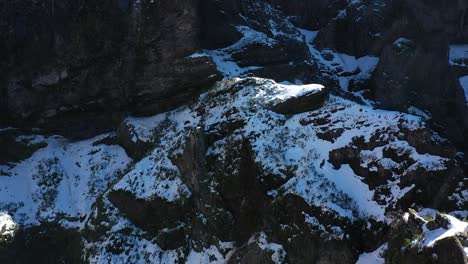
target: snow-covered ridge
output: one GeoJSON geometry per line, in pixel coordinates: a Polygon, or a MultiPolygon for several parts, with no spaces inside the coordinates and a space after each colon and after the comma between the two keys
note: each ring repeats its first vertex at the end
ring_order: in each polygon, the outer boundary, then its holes
{"type": "MultiPolygon", "coordinates": [[[[94,228],[94,224],[87,219],[93,219],[105,207],[106,223],[114,237],[101,237],[102,241],[96,241],[87,245],[96,252],[89,257],[91,262],[100,263],[107,259],[122,260],[127,253],[115,254],[106,250],[116,238],[147,246],[146,261],[160,261],[164,259],[169,263],[184,255],[179,249],[165,251],[155,242],[144,239],[144,232],[132,224],[106,197],[110,193],[119,190],[125,191],[140,201],[151,201],[157,199],[171,203],[191,199],[193,194],[173,158],[184,152],[188,136],[195,130],[201,131],[207,136],[217,135],[206,147],[206,155],[214,158],[215,162],[226,162],[230,143],[248,140],[254,160],[262,172],[258,177],[274,177],[284,182],[281,186],[269,189],[267,194],[274,200],[289,194],[297,195],[310,205],[349,220],[370,219],[387,222],[386,209],[392,209],[405,194],[414,189],[416,185],[404,186],[400,180],[416,170],[423,170],[429,173],[445,170],[447,159],[433,154],[421,153],[405,139],[404,130],[415,131],[425,129],[425,122],[421,117],[397,112],[380,110],[331,95],[320,109],[287,116],[273,112],[269,106],[272,101],[283,101],[293,97],[302,97],[322,91],[325,87],[319,84],[298,85],[280,84],[268,79],[253,78],[224,80],[217,86],[203,94],[193,104],[151,117],[140,118],[130,117],[125,120],[125,125],[129,127],[135,144],[141,141],[151,143],[151,150],[140,160],[133,162],[119,146],[102,144],[103,140],[114,135],[108,134],[80,142],[71,142],[59,137],[47,137],[35,136],[30,139],[36,142],[47,142],[47,147],[37,150],[30,158],[0,169],[10,176],[0,177],[0,211],[5,211],[12,216],[12,221],[23,224],[36,224],[42,221],[59,220],[63,225],[84,228],[94,228]],[[355,146],[357,139],[371,146],[358,152],[359,165],[372,173],[382,168],[396,172],[380,186],[373,187],[347,163],[335,166],[329,155],[334,151],[355,146]],[[409,165],[389,158],[385,153],[390,150],[406,155],[415,161],[409,165]],[[100,210],[95,204],[97,198],[103,205],[100,210]],[[382,145],[372,146],[377,141],[382,145]],[[59,217],[65,215],[66,220],[59,217]]],[[[186,260],[203,261],[210,256],[223,263],[229,248],[224,249],[218,244],[207,248],[202,252],[191,251],[186,260]]],[[[307,216],[308,222],[318,232],[324,232],[336,238],[344,237],[340,226],[324,228],[316,216],[307,216]]],[[[262,234],[256,242],[260,248],[271,250],[273,260],[280,260],[285,256],[280,244],[268,242],[262,234]]],[[[131,257],[134,261],[139,250],[130,250],[131,257]]],[[[215,194],[217,186],[215,182],[210,188],[215,194]]]]}
{"type": "Polygon", "coordinates": [[[450,222],[448,230],[441,228],[432,231],[425,228],[426,233],[424,238],[423,239],[424,246],[429,247],[433,247],[436,242],[445,238],[455,236],[464,232],[468,232],[468,223],[460,220],[454,217],[449,215],[445,215],[446,219],[447,217],[449,221],[450,222]]]}
{"type": "Polygon", "coordinates": [[[323,85],[319,84],[297,85],[292,85],[276,84],[276,86],[275,93],[268,95],[275,99],[282,101],[286,100],[290,98],[294,98],[317,93],[321,91],[326,88],[323,85]]]}
{"type": "Polygon", "coordinates": [[[73,226],[81,224],[75,220],[89,213],[96,198],[101,194],[106,191],[109,186],[128,165],[131,161],[122,148],[116,145],[94,144],[111,135],[107,134],[92,139],[76,142],[72,142],[57,136],[52,137],[32,136],[31,142],[44,142],[48,146],[38,150],[29,158],[14,164],[0,165],[0,209],[8,212],[16,222],[23,224],[37,224],[42,221],[63,220],[65,225],[68,218],[73,226]]]}

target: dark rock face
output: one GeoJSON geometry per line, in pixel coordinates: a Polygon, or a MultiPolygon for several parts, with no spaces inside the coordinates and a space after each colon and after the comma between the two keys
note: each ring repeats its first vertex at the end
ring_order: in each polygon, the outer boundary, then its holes
{"type": "Polygon", "coordinates": [[[248,245],[244,247],[240,250],[235,252],[231,257],[228,262],[228,264],[245,264],[252,263],[267,264],[271,264],[276,263],[272,261],[271,255],[267,252],[261,249],[258,245],[254,244],[250,245],[248,245]]]}
{"type": "Polygon", "coordinates": [[[53,223],[45,223],[41,225],[23,229],[17,230],[13,240],[6,243],[0,241],[0,263],[10,263],[25,264],[29,263],[48,264],[70,263],[75,264],[83,263],[82,254],[83,245],[79,232],[74,230],[64,228],[57,224],[53,223]]]}
{"type": "Polygon", "coordinates": [[[382,52],[381,59],[371,80],[375,99],[379,102],[383,108],[403,110],[411,106],[429,110],[432,115],[433,121],[440,126],[447,128],[444,135],[460,145],[465,144],[464,132],[468,126],[468,116],[463,93],[448,63],[448,41],[443,38],[437,39],[433,36],[427,36],[416,43],[410,40],[399,41],[385,46],[382,52]]]}
{"type": "Polygon", "coordinates": [[[182,246],[185,241],[185,235],[182,229],[178,226],[183,223],[188,214],[188,207],[185,201],[178,201],[171,203],[169,203],[161,199],[155,199],[151,201],[140,200],[128,193],[121,191],[114,191],[109,194],[109,200],[137,226],[148,232],[151,235],[156,237],[159,241],[160,246],[170,250],[182,246]],[[169,230],[167,231],[158,232],[164,228],[169,230]]]}
{"type": "Polygon", "coordinates": [[[382,35],[394,17],[393,1],[378,0],[378,1],[357,2],[341,8],[335,17],[329,17],[328,23],[322,27],[318,34],[317,38],[315,42],[319,49],[329,48],[343,53],[355,55],[359,57],[371,54],[378,55],[386,37],[382,35]]]}
{"type": "Polygon", "coordinates": [[[295,0],[290,1],[268,0],[275,6],[279,6],[288,16],[292,16],[293,23],[299,27],[314,30],[319,30],[329,22],[330,18],[336,17],[341,9],[343,9],[348,5],[347,1],[341,0],[337,1],[329,0],[311,0],[307,1],[295,0]]]}
{"type": "Polygon", "coordinates": [[[168,109],[192,98],[193,93],[208,86],[219,78],[216,69],[209,58],[184,58],[200,48],[200,10],[197,1],[158,1],[154,2],[110,1],[76,3],[72,1],[8,1],[2,5],[1,14],[2,54],[0,86],[2,97],[2,118],[17,126],[44,127],[53,132],[75,137],[86,137],[116,127],[122,117],[122,113],[128,110],[140,114],[151,114],[168,109]]]}
{"type": "Polygon", "coordinates": [[[213,23],[202,26],[202,34],[209,36],[213,47],[224,47],[231,60],[241,67],[254,67],[248,71],[251,76],[273,79],[277,81],[286,81],[294,82],[299,79],[305,82],[321,82],[322,78],[318,74],[318,69],[316,64],[310,61],[310,53],[302,35],[298,31],[293,24],[283,18],[288,14],[273,6],[267,1],[225,0],[223,1],[205,1],[201,6],[209,6],[212,10],[216,5],[218,10],[214,15],[208,16],[206,20],[214,21],[213,23]],[[240,42],[235,45],[228,46],[240,38],[233,33],[233,27],[238,34],[256,35],[258,40],[240,42]],[[226,43],[226,46],[214,45],[217,43],[226,43]],[[229,24],[232,21],[236,28],[229,24]],[[222,30],[223,34],[216,34],[222,30]]]}
{"type": "MultiPolygon", "coordinates": [[[[293,195],[286,195],[285,197],[274,202],[270,210],[270,217],[267,223],[270,236],[285,246],[285,248],[288,253],[288,260],[292,263],[355,263],[356,259],[351,241],[346,239],[330,238],[324,241],[320,232],[326,232],[332,230],[316,230],[312,228],[305,222],[306,216],[313,216],[318,218],[323,225],[329,228],[339,224],[343,226],[349,224],[345,221],[331,214],[325,213],[318,213],[317,209],[309,205],[300,197],[293,195]]],[[[358,243],[364,241],[356,237],[354,241],[358,243]]],[[[358,224],[352,228],[359,229],[358,224]]],[[[356,248],[362,246],[355,244],[356,248]]]]}
{"type": "Polygon", "coordinates": [[[465,17],[468,2],[464,0],[455,0],[442,2],[436,1],[412,1],[398,0],[396,1],[363,1],[350,4],[346,7],[342,7],[341,13],[334,18],[329,18],[329,22],[321,28],[315,41],[316,46],[320,49],[332,49],[336,51],[360,57],[371,54],[380,56],[379,63],[368,86],[373,94],[371,98],[381,103],[381,107],[385,108],[405,111],[408,106],[415,106],[430,112],[435,123],[434,127],[438,127],[440,132],[461,147],[465,148],[468,123],[468,114],[463,94],[458,82],[458,78],[453,71],[464,72],[461,68],[452,69],[448,62],[448,48],[450,44],[468,43],[467,34],[468,24],[465,17]]]}
{"type": "MultiPolygon", "coordinates": [[[[334,65],[340,52],[359,57],[367,55],[380,56],[379,63],[372,75],[360,80],[349,80],[349,97],[356,101],[362,90],[382,108],[405,111],[412,105],[430,112],[432,125],[459,148],[468,148],[468,109],[457,78],[468,74],[468,67],[449,65],[448,45],[468,43],[467,0],[428,1],[416,0],[337,1],[327,0],[173,0],[140,1],[122,0],[89,1],[9,0],[0,5],[0,58],[0,123],[26,128],[37,127],[74,138],[83,138],[114,129],[117,133],[101,140],[95,144],[120,144],[136,163],[158,144],[157,139],[140,140],[129,123],[121,122],[127,114],[144,116],[166,111],[191,101],[203,90],[222,78],[210,56],[195,53],[204,49],[225,48],[226,55],[249,75],[282,81],[320,82],[332,88],[290,99],[272,106],[270,110],[283,115],[291,115],[320,109],[331,92],[341,93],[337,78],[360,75],[360,68],[327,72],[320,63],[334,65]],[[301,31],[297,27],[319,31],[312,48],[301,31]],[[233,45],[249,33],[259,37],[233,45]]],[[[178,250],[182,259],[192,251],[200,252],[223,241],[233,241],[227,263],[355,263],[360,253],[369,252],[387,242],[386,263],[467,263],[462,247],[468,244],[465,234],[442,239],[431,248],[418,249],[405,244],[407,240],[424,236],[424,230],[448,229],[450,225],[447,217],[439,214],[428,223],[411,212],[407,221],[397,220],[390,225],[371,218],[350,220],[292,193],[281,193],[297,168],[287,167],[277,175],[262,171],[254,154],[254,133],[248,137],[239,133],[251,119],[237,118],[253,105],[239,109],[234,106],[223,114],[223,120],[218,123],[201,126],[188,131],[184,146],[167,157],[190,192],[189,196],[173,201],[153,197],[142,199],[129,192],[111,189],[96,201],[96,214],[90,215],[82,235],[56,226],[46,226],[47,234],[35,228],[22,230],[11,244],[0,244],[0,262],[79,263],[82,249],[81,238],[93,243],[106,234],[105,214],[121,214],[138,229],[138,235],[166,250],[178,250]],[[223,153],[214,152],[216,143],[223,146],[223,153]]],[[[443,143],[429,130],[410,131],[396,126],[395,131],[378,131],[367,139],[359,135],[352,135],[352,143],[331,150],[319,167],[330,164],[337,170],[346,165],[374,193],[372,198],[389,213],[415,206],[457,211],[466,207],[463,159],[449,142],[443,143]],[[420,155],[439,155],[445,160],[440,169],[411,168],[416,162],[407,150],[391,144],[399,140],[404,141],[420,155]],[[364,153],[381,147],[381,157],[366,157],[364,153]],[[402,197],[396,197],[391,188],[397,185],[402,197]],[[399,165],[387,168],[382,160],[399,165]]],[[[0,165],[26,159],[39,149],[45,147],[44,143],[16,140],[23,131],[1,130],[0,135],[0,165]]],[[[298,124],[322,129],[315,136],[333,143],[346,133],[342,120],[331,120],[332,114],[343,109],[328,109],[302,118],[298,124]]],[[[249,78],[217,92],[235,98],[237,91],[265,82],[249,78]]],[[[205,105],[196,105],[197,116],[204,118],[205,105]]],[[[361,120],[349,126],[379,126],[361,120]]],[[[116,242],[109,251],[121,252],[116,242]]],[[[321,184],[333,192],[335,186],[321,184]]],[[[217,102],[203,101],[215,108],[217,102]]]]}
{"type": "Polygon", "coordinates": [[[32,143],[26,138],[21,141],[17,141],[16,137],[22,133],[21,131],[13,129],[10,130],[0,131],[0,146],[2,147],[2,151],[0,153],[0,165],[4,165],[13,162],[17,162],[29,158],[35,151],[48,145],[44,142],[34,142],[32,143]]]}
{"type": "MultiPolygon", "coordinates": [[[[406,153],[396,148],[386,147],[386,141],[382,139],[379,135],[375,135],[368,143],[360,138],[354,138],[353,143],[345,147],[333,150],[329,154],[329,161],[335,168],[339,168],[344,164],[348,164],[356,174],[364,177],[363,181],[367,183],[371,189],[378,190],[374,196],[378,200],[379,196],[384,197],[389,195],[388,184],[416,162],[406,153]],[[386,168],[377,162],[370,162],[376,169],[370,171],[369,166],[362,166],[364,157],[360,154],[367,149],[372,149],[380,146],[384,146],[383,157],[402,164],[402,167],[391,169],[386,168]]],[[[406,210],[415,203],[419,203],[426,207],[435,208],[442,210],[449,210],[456,207],[455,203],[445,198],[456,192],[457,186],[463,182],[463,161],[448,161],[444,163],[444,168],[439,171],[427,171],[425,168],[421,167],[407,174],[399,180],[399,186],[403,188],[415,185],[415,188],[405,194],[397,204],[395,205],[396,209],[406,210]]],[[[417,132],[409,133],[403,137],[399,136],[400,139],[406,140],[421,153],[440,155],[449,159],[456,159],[456,153],[453,147],[441,145],[427,136],[428,131],[418,130],[417,132]]]]}
{"type": "Polygon", "coordinates": [[[272,111],[282,114],[296,114],[308,111],[312,111],[320,108],[328,97],[329,93],[329,89],[325,88],[319,91],[315,91],[308,94],[305,94],[301,96],[290,98],[271,107],[272,111]]]}
{"type": "Polygon", "coordinates": [[[388,248],[385,254],[385,263],[431,263],[446,264],[451,263],[462,264],[466,263],[466,259],[462,244],[467,239],[461,234],[454,236],[447,237],[434,242],[433,246],[421,248],[414,244],[425,236],[423,229],[424,225],[429,226],[431,223],[439,221],[440,215],[436,215],[436,219],[427,223],[413,212],[410,209],[407,220],[400,219],[396,220],[391,224],[392,228],[389,234],[388,248]]]}
{"type": "Polygon", "coordinates": [[[240,3],[236,0],[225,0],[223,1],[210,0],[200,1],[201,17],[201,43],[204,48],[211,49],[225,47],[234,43],[242,37],[241,35],[232,24],[239,21],[237,15],[240,11],[240,3]]]}

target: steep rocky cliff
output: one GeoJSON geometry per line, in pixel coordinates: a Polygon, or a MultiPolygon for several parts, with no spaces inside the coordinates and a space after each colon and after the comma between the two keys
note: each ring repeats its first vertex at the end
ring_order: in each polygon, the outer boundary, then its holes
{"type": "Polygon", "coordinates": [[[99,1],[9,0],[0,4],[0,71],[0,263],[418,263],[468,263],[468,195],[467,186],[468,114],[468,22],[466,18],[467,0],[432,1],[428,0],[288,0],[111,0],[99,1]]]}

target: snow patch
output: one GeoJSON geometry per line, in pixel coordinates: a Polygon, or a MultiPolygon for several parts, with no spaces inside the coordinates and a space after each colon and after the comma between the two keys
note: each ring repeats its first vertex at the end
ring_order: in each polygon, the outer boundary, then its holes
{"type": "Polygon", "coordinates": [[[369,253],[364,253],[360,255],[358,260],[355,264],[384,264],[385,262],[384,256],[383,256],[385,251],[387,248],[387,244],[384,244],[378,248],[374,251],[369,253]]]}
{"type": "Polygon", "coordinates": [[[448,231],[447,229],[441,228],[432,231],[426,228],[425,229],[426,234],[423,241],[424,241],[424,246],[429,247],[433,247],[435,243],[439,240],[449,237],[456,236],[456,235],[464,232],[467,231],[468,227],[468,223],[460,220],[452,216],[448,215],[443,216],[447,217],[450,222],[448,231]]]}
{"type": "Polygon", "coordinates": [[[7,236],[13,236],[17,226],[13,219],[8,213],[4,212],[0,212],[0,238],[7,236]]]}
{"type": "Polygon", "coordinates": [[[467,66],[468,64],[468,45],[451,45],[449,55],[450,55],[450,59],[449,61],[451,65],[463,66],[467,66]]]}

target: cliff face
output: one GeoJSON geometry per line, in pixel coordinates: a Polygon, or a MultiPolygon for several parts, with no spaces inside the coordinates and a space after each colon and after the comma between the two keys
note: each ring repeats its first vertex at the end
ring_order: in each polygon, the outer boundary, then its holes
{"type": "Polygon", "coordinates": [[[464,217],[466,205],[466,185],[462,168],[463,162],[452,145],[427,128],[423,118],[403,113],[380,110],[332,95],[322,85],[286,85],[259,78],[225,80],[195,100],[192,104],[151,117],[128,117],[118,134],[104,134],[85,141],[73,142],[57,136],[23,135],[15,136],[16,130],[3,130],[3,135],[9,134],[23,147],[36,148],[32,153],[2,165],[0,205],[20,228],[2,223],[1,261],[8,263],[21,257],[30,262],[40,250],[40,244],[45,244],[45,250],[58,251],[53,260],[77,261],[77,256],[86,262],[177,263],[286,263],[355,263],[363,253],[382,250],[389,241],[389,259],[412,257],[414,253],[397,250],[402,247],[411,248],[420,244],[428,252],[423,258],[431,258],[432,249],[426,245],[431,242],[436,250],[460,256],[460,247],[446,247],[438,242],[442,230],[450,232],[455,244],[466,243],[465,223],[452,228],[431,219],[435,232],[423,240],[424,234],[418,229],[407,231],[401,213],[413,207],[427,219],[435,216],[436,210],[443,210],[464,217]],[[125,152],[123,148],[141,150],[146,149],[143,154],[125,152]],[[54,243],[56,236],[59,241],[68,237],[71,241],[58,245],[54,243]],[[405,244],[405,239],[414,239],[413,235],[421,238],[411,244],[405,244]],[[46,236],[35,235],[36,227],[45,231],[46,236]],[[30,256],[22,254],[23,249],[32,252],[30,256]]]}
{"type": "Polygon", "coordinates": [[[443,127],[440,132],[461,146],[466,147],[466,142],[468,123],[466,101],[458,79],[465,75],[454,72],[455,68],[448,63],[451,46],[468,43],[468,23],[465,18],[468,4],[466,0],[436,1],[427,1],[383,0],[381,1],[355,1],[349,4],[345,1],[290,1],[286,3],[274,2],[281,6],[288,15],[292,15],[294,23],[299,26],[320,31],[314,43],[319,50],[332,49],[338,52],[360,57],[370,55],[379,57],[379,63],[369,82],[359,88],[365,88],[373,94],[369,96],[384,108],[405,111],[412,105],[430,112],[437,127],[443,127]]]}
{"type": "Polygon", "coordinates": [[[463,147],[468,123],[466,104],[458,79],[464,76],[454,72],[448,57],[451,45],[468,43],[468,23],[465,18],[467,3],[462,0],[454,0],[442,2],[390,0],[386,1],[286,1],[109,1],[52,1],[8,1],[2,4],[1,12],[2,54],[0,85],[2,96],[2,121],[11,125],[25,127],[39,127],[68,136],[82,138],[115,128],[127,112],[140,115],[149,115],[170,109],[190,100],[204,87],[208,87],[221,77],[210,57],[187,57],[203,48],[211,49],[227,47],[242,38],[242,32],[234,26],[244,26],[265,34],[276,43],[266,45],[252,43],[239,50],[229,49],[229,56],[242,67],[250,66],[261,67],[256,70],[248,70],[255,76],[282,79],[324,82],[331,77],[315,68],[317,58],[307,65],[302,62],[308,60],[307,44],[297,32],[296,27],[319,31],[313,44],[319,52],[330,50],[353,56],[380,56],[378,65],[371,78],[357,88],[371,92],[370,98],[381,104],[383,108],[405,111],[412,106],[429,111],[441,133],[463,147]]]}
{"type": "Polygon", "coordinates": [[[10,0],[0,4],[0,111],[0,263],[345,263],[466,263],[467,231],[468,200],[465,155],[468,145],[468,22],[465,18],[467,0],[432,1],[414,0],[290,0],[188,0],[20,1],[10,0]]]}
{"type": "Polygon", "coordinates": [[[18,126],[41,127],[70,136],[85,137],[116,127],[126,111],[141,114],[150,114],[166,110],[188,100],[202,87],[207,87],[219,78],[214,64],[207,58],[186,58],[200,48],[201,21],[198,1],[51,1],[8,1],[2,4],[1,14],[2,24],[2,68],[1,81],[3,118],[18,126]]]}

